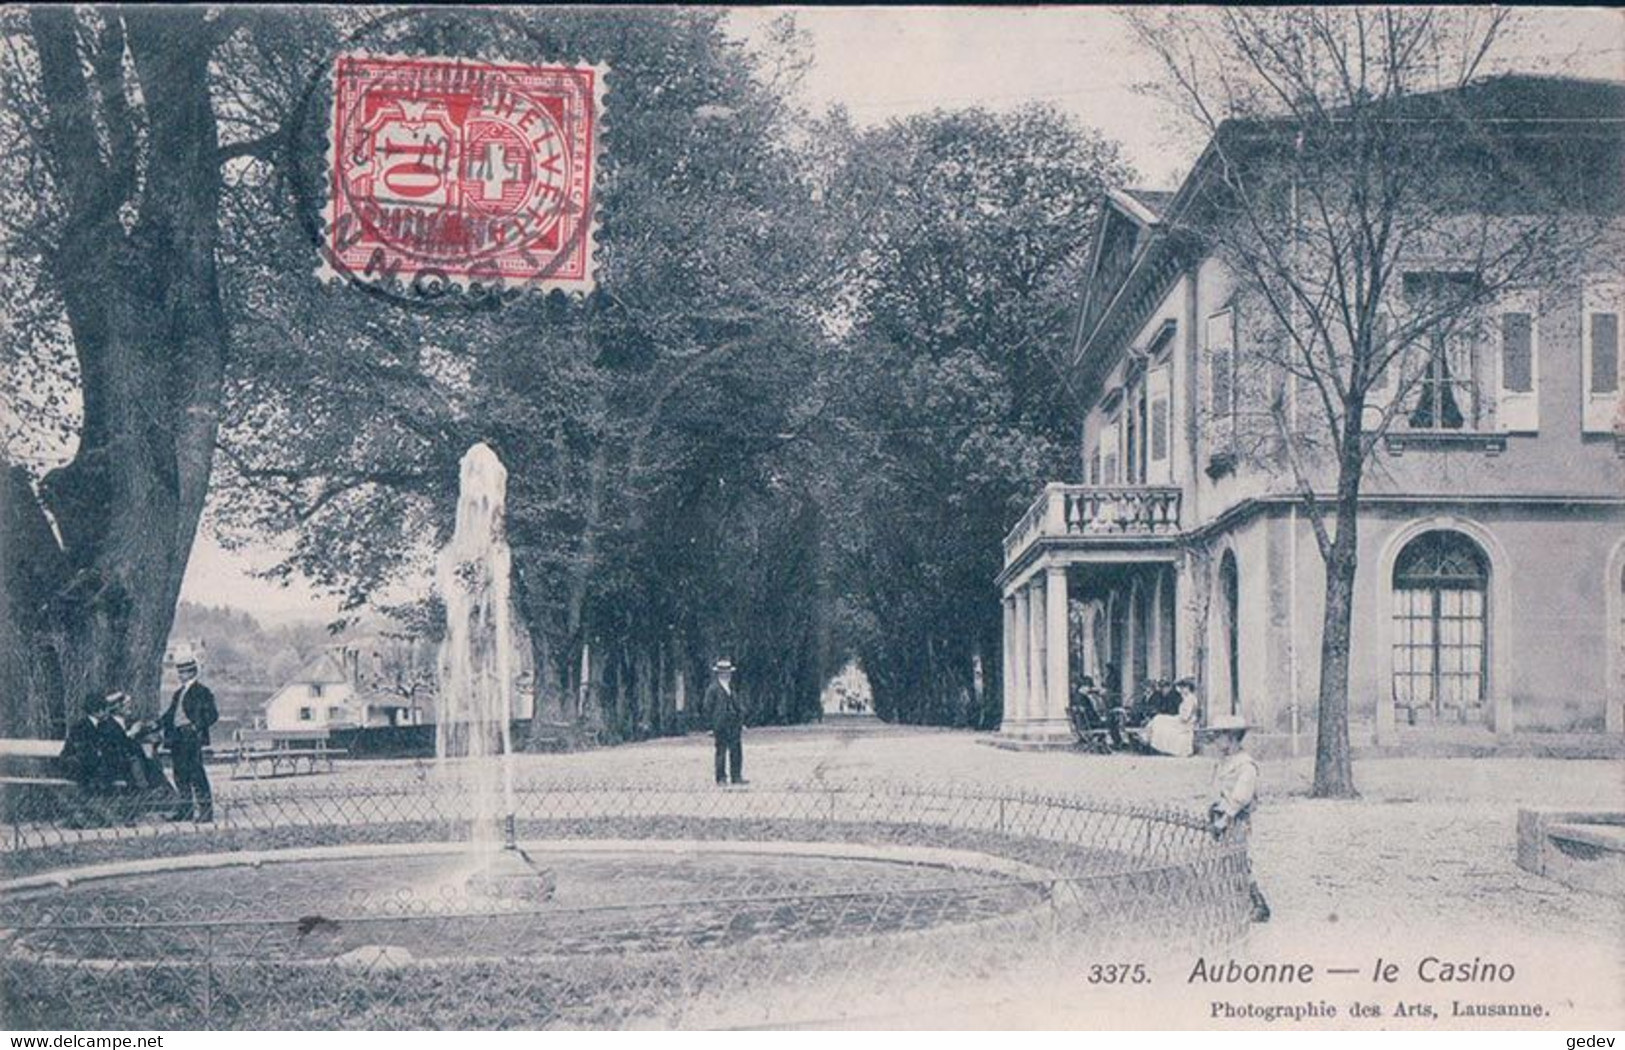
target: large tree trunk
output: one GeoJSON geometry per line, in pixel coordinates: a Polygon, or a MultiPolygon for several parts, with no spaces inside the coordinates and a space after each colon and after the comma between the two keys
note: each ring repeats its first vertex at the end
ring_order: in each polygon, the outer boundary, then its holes
{"type": "Polygon", "coordinates": [[[20,467],[6,467],[0,487],[0,737],[62,737],[71,717],[60,674],[60,639],[50,613],[54,598],[66,578],[67,566],[48,519],[40,508],[26,471],[20,467]]]}
{"type": "MultiPolygon", "coordinates": [[[[1340,463],[1334,539],[1324,553],[1325,591],[1320,657],[1317,744],[1312,796],[1320,798],[1349,798],[1357,795],[1353,777],[1349,730],[1349,677],[1351,630],[1355,579],[1357,570],[1358,504],[1362,462],[1356,455],[1351,462],[1347,455],[1348,440],[1345,436],[1345,455],[1340,463]]],[[[1354,442],[1359,441],[1358,427],[1351,427],[1354,442]]]]}
{"type": "Polygon", "coordinates": [[[1319,711],[1313,797],[1352,798],[1356,793],[1353,780],[1349,730],[1349,653],[1355,569],[1353,551],[1335,556],[1326,566],[1326,594],[1320,654],[1319,711]]]}
{"type": "Polygon", "coordinates": [[[68,576],[51,600],[48,617],[59,637],[64,689],[71,702],[88,693],[123,688],[148,712],[157,704],[163,651],[206,494],[216,435],[227,338],[217,282],[218,138],[207,79],[214,29],[201,9],[127,10],[121,15],[148,120],[144,180],[128,233],[120,214],[136,169],[128,129],[113,128],[111,158],[103,162],[89,115],[89,89],[77,56],[74,13],[66,9],[35,9],[29,14],[40,57],[48,143],[67,211],[61,242],[46,260],[64,303],[80,369],[85,418],[75,459],[42,479],[40,508],[55,525],[68,576]]]}

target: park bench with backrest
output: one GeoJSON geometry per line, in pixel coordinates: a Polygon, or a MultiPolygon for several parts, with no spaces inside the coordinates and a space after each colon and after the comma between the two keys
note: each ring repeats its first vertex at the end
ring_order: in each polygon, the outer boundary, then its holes
{"type": "Polygon", "coordinates": [[[549,752],[570,752],[596,746],[600,743],[598,730],[581,722],[538,719],[528,728],[527,750],[549,752]]]}
{"type": "Polygon", "coordinates": [[[285,776],[313,775],[319,772],[332,772],[334,760],[346,755],[345,749],[333,747],[326,729],[296,730],[248,729],[241,732],[238,739],[227,748],[216,749],[215,754],[232,762],[232,779],[249,778],[258,779],[285,776]]]}
{"type": "Polygon", "coordinates": [[[80,786],[69,776],[60,759],[63,744],[61,740],[0,739],[0,818],[14,826],[34,820],[49,820],[73,811],[81,794],[80,786]]]}

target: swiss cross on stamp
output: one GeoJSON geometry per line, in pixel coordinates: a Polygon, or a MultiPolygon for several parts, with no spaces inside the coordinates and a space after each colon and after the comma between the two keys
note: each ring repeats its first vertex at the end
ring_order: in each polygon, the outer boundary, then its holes
{"type": "Polygon", "coordinates": [[[601,67],[525,66],[452,59],[343,55],[336,61],[331,139],[331,183],[326,218],[323,275],[382,282],[398,280],[407,286],[480,285],[585,292],[593,287],[595,149],[604,71],[601,67]]]}

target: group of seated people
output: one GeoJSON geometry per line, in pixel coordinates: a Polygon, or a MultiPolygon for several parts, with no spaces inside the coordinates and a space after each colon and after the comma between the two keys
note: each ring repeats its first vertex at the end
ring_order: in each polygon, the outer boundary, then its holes
{"type": "MultiPolygon", "coordinates": [[[[1120,692],[1097,686],[1091,676],[1084,675],[1074,690],[1070,715],[1075,730],[1083,742],[1104,740],[1109,750],[1154,753],[1185,757],[1194,754],[1199,707],[1194,679],[1185,678],[1174,681],[1155,679],[1147,682],[1138,700],[1132,704],[1126,704],[1120,692]]],[[[1108,681],[1115,677],[1108,672],[1108,681]]]]}
{"type": "Polygon", "coordinates": [[[60,759],[64,774],[80,786],[80,804],[68,822],[72,826],[89,826],[136,822],[143,813],[160,812],[172,801],[175,791],[157,755],[161,734],[157,724],[132,718],[129,712],[130,699],[124,692],[117,692],[104,696],[93,694],[85,698],[82,716],[70,726],[60,759]]]}

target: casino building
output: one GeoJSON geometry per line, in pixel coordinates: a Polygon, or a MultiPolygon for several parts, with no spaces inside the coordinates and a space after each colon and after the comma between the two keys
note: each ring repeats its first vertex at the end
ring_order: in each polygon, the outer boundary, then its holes
{"type": "MultiPolygon", "coordinates": [[[[1004,540],[1003,734],[1015,741],[1065,740],[1068,698],[1083,674],[1135,697],[1149,679],[1197,679],[1205,715],[1239,711],[1265,734],[1297,735],[1312,748],[1325,577],[1319,550],[1288,471],[1259,465],[1237,445],[1237,419],[1262,409],[1238,377],[1267,319],[1249,310],[1231,271],[1180,223],[1217,163],[1211,146],[1176,193],[1114,191],[1102,208],[1071,355],[1087,405],[1075,477],[1046,485],[1004,540]]],[[[1435,374],[1414,388],[1374,452],[1363,486],[1351,655],[1351,723],[1356,745],[1429,735],[1489,740],[1517,731],[1625,733],[1625,436],[1621,423],[1621,253],[1614,250],[1567,279],[1486,302],[1475,336],[1451,343],[1435,374]]],[[[1625,156],[1625,84],[1507,75],[1478,83],[1452,97],[1495,117],[1496,135],[1544,157],[1541,178],[1572,180],[1602,198],[1601,213],[1618,221],[1625,156]]],[[[1315,485],[1330,497],[1330,468],[1315,485]]]]}

